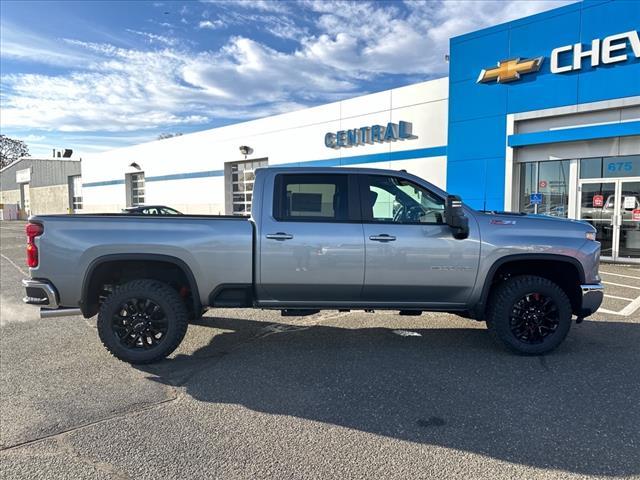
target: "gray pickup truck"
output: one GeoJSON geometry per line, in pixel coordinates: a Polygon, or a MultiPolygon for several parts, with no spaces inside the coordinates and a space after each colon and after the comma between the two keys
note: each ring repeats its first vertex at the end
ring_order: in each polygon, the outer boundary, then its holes
{"type": "Polygon", "coordinates": [[[568,334],[574,314],[578,322],[598,309],[604,295],[598,272],[600,247],[593,227],[580,221],[522,214],[474,211],[458,198],[404,171],[346,168],[267,168],[256,171],[251,218],[220,216],[43,215],[31,217],[27,226],[27,260],[32,278],[24,281],[27,303],[40,306],[42,317],[82,314],[86,319],[97,314],[98,335],[110,353],[129,363],[149,363],[167,356],[181,343],[190,320],[199,318],[208,307],[243,307],[281,310],[283,315],[309,315],[324,309],[392,309],[406,315],[418,315],[423,311],[449,312],[485,322],[493,336],[513,351],[525,354],[542,354],[556,348],[568,334]]]}

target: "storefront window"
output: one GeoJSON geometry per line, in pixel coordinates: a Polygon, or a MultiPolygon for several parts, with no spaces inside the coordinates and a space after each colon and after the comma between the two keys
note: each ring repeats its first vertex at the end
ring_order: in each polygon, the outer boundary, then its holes
{"type": "Polygon", "coordinates": [[[538,162],[521,163],[520,184],[520,212],[535,213],[535,205],[530,202],[531,194],[537,192],[537,172],[538,162]]]}
{"type": "Polygon", "coordinates": [[[560,161],[530,162],[521,164],[520,181],[520,211],[528,213],[534,213],[553,216],[568,217],[569,159],[560,161]],[[538,198],[532,199],[534,193],[541,194],[538,198]]]}
{"type": "Polygon", "coordinates": [[[538,208],[538,213],[551,216],[568,217],[568,198],[569,176],[569,160],[540,162],[539,167],[538,192],[542,193],[542,202],[538,208]]]}
{"type": "Polygon", "coordinates": [[[580,160],[580,179],[599,178],[606,178],[627,177],[640,176],[640,155],[633,155],[629,156],[609,157],[602,157],[583,159],[580,160]]]}

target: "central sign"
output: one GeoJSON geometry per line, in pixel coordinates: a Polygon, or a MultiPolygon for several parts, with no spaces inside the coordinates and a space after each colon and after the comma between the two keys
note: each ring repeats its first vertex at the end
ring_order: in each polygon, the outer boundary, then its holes
{"type": "Polygon", "coordinates": [[[325,134],[325,146],[332,149],[346,148],[368,144],[390,142],[401,140],[414,139],[419,137],[412,134],[412,123],[404,121],[400,121],[397,123],[390,122],[385,126],[379,125],[375,125],[334,132],[329,132],[325,134]]]}

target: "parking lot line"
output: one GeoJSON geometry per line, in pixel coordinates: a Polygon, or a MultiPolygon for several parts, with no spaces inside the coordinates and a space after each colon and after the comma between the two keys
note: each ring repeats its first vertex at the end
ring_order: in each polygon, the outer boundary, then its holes
{"type": "Polygon", "coordinates": [[[28,275],[26,276],[30,275],[12,260],[10,258],[3,254],[0,254],[1,257],[7,261],[19,271],[24,275],[28,275]]]}
{"type": "Polygon", "coordinates": [[[629,301],[633,301],[634,300],[633,298],[623,297],[608,294],[604,294],[604,297],[616,299],[629,301]]]}
{"type": "Polygon", "coordinates": [[[603,274],[621,277],[627,278],[640,280],[640,277],[636,276],[627,275],[614,273],[610,272],[602,271],[599,272],[602,274],[603,274]]]}
{"type": "Polygon", "coordinates": [[[640,308],[640,297],[638,297],[621,310],[617,312],[606,309],[601,308],[597,311],[600,313],[603,313],[624,316],[629,316],[633,314],[637,310],[640,308]]]}
{"type": "Polygon", "coordinates": [[[640,290],[640,287],[627,285],[623,284],[616,283],[612,282],[602,281],[603,284],[616,286],[628,288],[638,290],[640,290]]]}

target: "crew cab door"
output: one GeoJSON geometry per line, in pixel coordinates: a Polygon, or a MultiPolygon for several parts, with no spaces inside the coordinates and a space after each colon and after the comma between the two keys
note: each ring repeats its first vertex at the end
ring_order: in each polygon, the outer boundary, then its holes
{"type": "Polygon", "coordinates": [[[363,228],[358,218],[358,182],[352,175],[339,173],[284,173],[275,175],[274,184],[273,211],[269,214],[268,205],[263,205],[264,211],[261,221],[259,245],[259,288],[262,299],[277,303],[282,302],[290,306],[307,303],[317,305],[335,302],[359,301],[364,279],[364,243],[363,228]]]}
{"type": "Polygon", "coordinates": [[[445,200],[426,188],[402,178],[385,175],[362,175],[359,179],[360,185],[366,256],[365,261],[365,280],[363,290],[363,300],[410,306],[414,304],[426,304],[433,307],[464,305],[474,286],[479,262],[480,246],[478,231],[475,222],[470,222],[470,233],[468,238],[460,240],[454,238],[450,227],[444,223],[445,200]]]}

